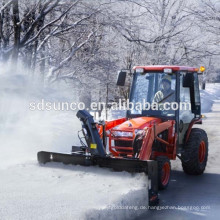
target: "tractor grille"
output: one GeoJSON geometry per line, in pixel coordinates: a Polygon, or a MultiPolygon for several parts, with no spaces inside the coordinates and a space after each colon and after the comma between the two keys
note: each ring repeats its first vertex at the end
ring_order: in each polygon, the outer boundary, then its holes
{"type": "Polygon", "coordinates": [[[115,139],[115,146],[124,147],[132,147],[132,141],[124,141],[118,140],[116,141],[115,139]]]}
{"type": "Polygon", "coordinates": [[[118,140],[116,141],[115,139],[115,147],[116,145],[115,149],[120,152],[127,153],[132,152],[132,150],[130,149],[126,149],[126,147],[129,148],[133,147],[132,146],[132,142],[134,141],[126,141],[122,140],[124,141],[118,140]],[[118,148],[116,147],[123,147],[123,149],[121,148],[116,149],[118,148]]]}

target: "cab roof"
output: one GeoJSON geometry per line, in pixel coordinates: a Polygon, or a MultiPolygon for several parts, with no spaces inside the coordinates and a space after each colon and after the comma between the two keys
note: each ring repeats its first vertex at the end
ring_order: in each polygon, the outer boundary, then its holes
{"type": "Polygon", "coordinates": [[[172,69],[172,71],[185,71],[194,72],[198,72],[199,69],[197,68],[185,66],[168,65],[167,65],[152,65],[148,66],[135,66],[133,69],[135,70],[139,68],[143,68],[146,71],[162,71],[163,73],[164,69],[172,69]]]}

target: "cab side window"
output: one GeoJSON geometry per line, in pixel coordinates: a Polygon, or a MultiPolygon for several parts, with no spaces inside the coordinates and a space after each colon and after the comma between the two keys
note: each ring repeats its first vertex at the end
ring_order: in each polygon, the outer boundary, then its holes
{"type": "Polygon", "coordinates": [[[179,109],[179,113],[180,119],[181,121],[182,119],[183,123],[190,123],[193,118],[194,118],[194,114],[192,112],[190,108],[191,104],[190,92],[190,88],[188,87],[183,87],[183,79],[186,73],[181,73],[180,80],[180,102],[182,105],[182,109],[179,109]],[[186,105],[186,110],[185,108],[186,105]]]}

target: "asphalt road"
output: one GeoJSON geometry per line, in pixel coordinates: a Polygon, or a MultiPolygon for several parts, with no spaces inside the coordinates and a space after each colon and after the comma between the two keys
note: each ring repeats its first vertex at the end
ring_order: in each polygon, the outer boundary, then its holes
{"type": "Polygon", "coordinates": [[[154,219],[158,220],[163,219],[170,219],[168,220],[177,219],[220,219],[220,174],[212,174],[206,173],[200,176],[189,176],[184,173],[180,171],[173,171],[171,180],[168,189],[164,191],[160,191],[160,202],[158,207],[154,207],[159,210],[149,210],[143,215],[137,219],[154,219]]]}

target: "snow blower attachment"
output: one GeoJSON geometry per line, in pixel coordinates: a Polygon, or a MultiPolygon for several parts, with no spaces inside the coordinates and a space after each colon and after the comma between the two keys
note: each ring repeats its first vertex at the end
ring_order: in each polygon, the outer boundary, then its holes
{"type": "MultiPolygon", "coordinates": [[[[39,163],[56,162],[61,162],[65,164],[69,164],[87,166],[97,166],[103,167],[110,168],[116,171],[126,171],[132,173],[145,173],[148,177],[149,187],[148,185],[149,203],[150,205],[154,205],[158,203],[158,189],[157,162],[148,160],[149,161],[142,161],[138,159],[132,158],[114,157],[107,154],[104,146],[99,134],[97,127],[97,123],[95,123],[92,116],[85,110],[81,110],[77,112],[77,117],[81,120],[82,124],[82,129],[87,145],[79,146],[72,146],[72,152],[68,154],[64,153],[47,152],[43,151],[39,152],[37,156],[39,163]]],[[[103,140],[105,139],[103,136],[103,140]]]]}
{"type": "MultiPolygon", "coordinates": [[[[203,72],[205,68],[197,68],[182,66],[136,66],[134,69],[129,101],[134,108],[127,111],[126,117],[110,121],[95,123],[92,116],[86,111],[78,111],[77,116],[82,121],[82,131],[86,144],[80,139],[82,144],[80,147],[74,146],[70,154],[47,152],[42,151],[38,153],[38,162],[43,163],[52,161],[57,162],[62,162],[66,164],[77,164],[87,166],[99,165],[97,166],[112,168],[119,171],[138,172],[144,172],[148,175],[149,183],[149,204],[155,204],[158,200],[158,189],[166,189],[169,183],[171,171],[171,167],[170,160],[174,160],[178,157],[181,161],[184,172],[191,175],[199,175],[203,173],[206,166],[208,155],[208,140],[206,132],[199,128],[193,128],[193,124],[202,124],[201,107],[198,75],[203,72]],[[186,109],[180,107],[184,103],[186,109]],[[153,107],[156,102],[157,108],[153,107]],[[143,105],[140,110],[140,103],[143,105]]],[[[125,70],[119,72],[117,86],[125,86],[126,72],[125,70]]]]}

